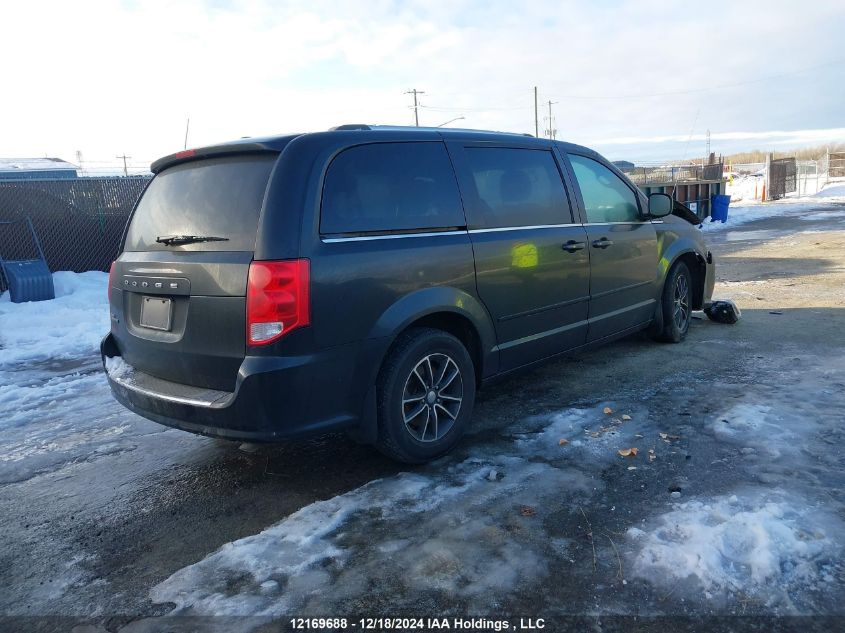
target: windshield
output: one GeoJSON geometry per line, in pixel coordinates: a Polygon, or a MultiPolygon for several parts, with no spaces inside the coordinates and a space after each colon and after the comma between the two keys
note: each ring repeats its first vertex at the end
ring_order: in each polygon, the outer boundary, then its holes
{"type": "Polygon", "coordinates": [[[270,172],[277,158],[276,154],[236,156],[193,161],[167,169],[156,176],[147,188],[134,213],[127,233],[124,251],[183,250],[253,251],[255,244],[258,220],[270,172]],[[226,239],[198,241],[156,241],[163,236],[213,236],[226,239]]]}

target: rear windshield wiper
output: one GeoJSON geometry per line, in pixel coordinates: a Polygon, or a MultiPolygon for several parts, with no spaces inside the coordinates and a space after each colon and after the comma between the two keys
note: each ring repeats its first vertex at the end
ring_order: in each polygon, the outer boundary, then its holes
{"type": "Polygon", "coordinates": [[[229,238],[213,236],[181,235],[174,235],[170,236],[158,236],[155,242],[167,245],[178,245],[203,242],[222,241],[228,241],[229,238]]]}

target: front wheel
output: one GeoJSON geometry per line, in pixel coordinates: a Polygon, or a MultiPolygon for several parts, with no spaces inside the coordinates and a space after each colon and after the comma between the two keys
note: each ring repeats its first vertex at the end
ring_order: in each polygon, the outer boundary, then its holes
{"type": "Polygon", "coordinates": [[[685,263],[677,262],[668,273],[664,286],[661,298],[662,326],[654,335],[655,340],[676,343],[681,342],[686,336],[690,327],[692,307],[692,279],[689,269],[685,263]]]}
{"type": "Polygon", "coordinates": [[[457,338],[443,331],[430,328],[415,328],[401,335],[391,350],[379,375],[378,392],[378,414],[379,436],[376,446],[381,452],[394,459],[408,463],[421,463],[437,458],[452,449],[462,436],[469,422],[473,407],[476,387],[474,366],[466,348],[457,338]]]}

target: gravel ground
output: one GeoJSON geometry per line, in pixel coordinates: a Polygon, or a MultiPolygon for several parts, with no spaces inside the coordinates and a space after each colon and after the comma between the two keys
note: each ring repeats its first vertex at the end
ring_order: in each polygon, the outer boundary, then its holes
{"type": "Polygon", "coordinates": [[[130,414],[110,399],[94,355],[29,364],[3,374],[16,395],[1,401],[4,418],[29,421],[4,428],[0,448],[0,627],[10,630],[172,630],[197,624],[222,630],[279,630],[272,621],[297,616],[475,616],[519,626],[519,618],[544,618],[547,631],[582,626],[629,630],[641,625],[689,631],[720,627],[826,626],[845,609],[845,515],[842,411],[845,405],[845,208],[828,206],[806,219],[779,217],[758,220],[708,235],[718,262],[715,297],[735,299],[744,315],[733,327],[696,319],[683,345],[657,345],[638,335],[591,353],[547,364],[482,391],[471,434],[453,455],[422,468],[400,467],[338,435],[278,446],[248,448],[170,430],[130,414]],[[159,618],[164,615],[214,618],[207,620],[159,618]]]}

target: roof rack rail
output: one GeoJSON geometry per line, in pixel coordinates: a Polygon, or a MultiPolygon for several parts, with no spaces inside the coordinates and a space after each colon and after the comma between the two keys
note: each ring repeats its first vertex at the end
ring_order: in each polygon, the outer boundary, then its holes
{"type": "Polygon", "coordinates": [[[372,130],[371,126],[364,124],[344,124],[329,128],[329,131],[350,130],[372,130]]]}

